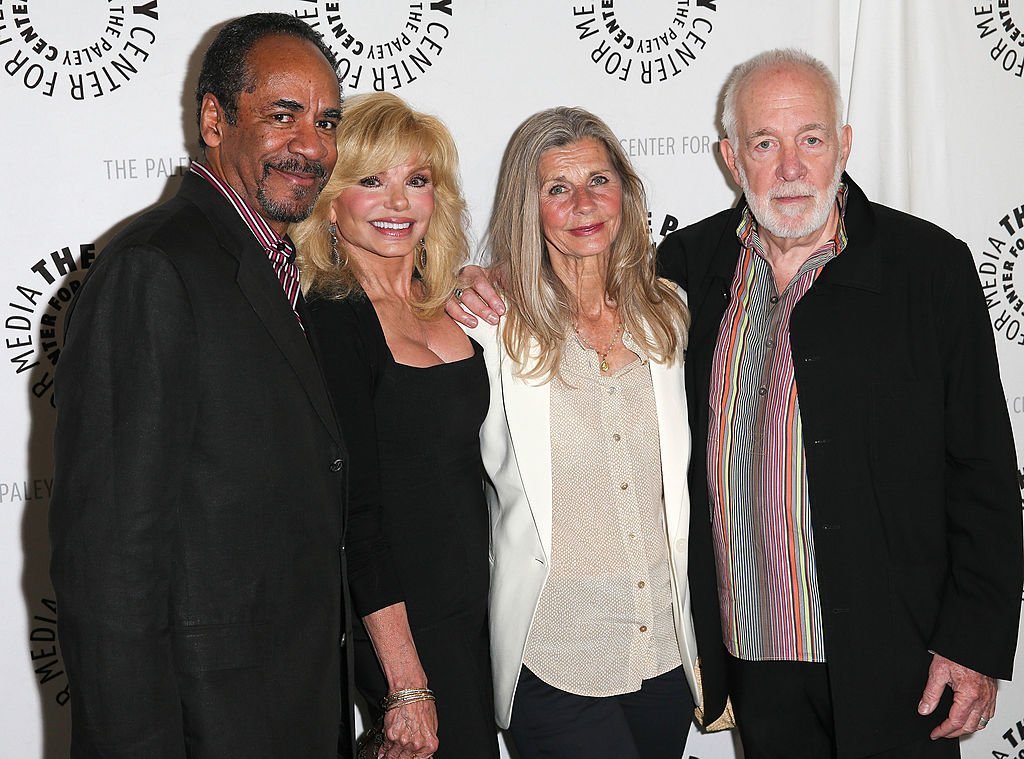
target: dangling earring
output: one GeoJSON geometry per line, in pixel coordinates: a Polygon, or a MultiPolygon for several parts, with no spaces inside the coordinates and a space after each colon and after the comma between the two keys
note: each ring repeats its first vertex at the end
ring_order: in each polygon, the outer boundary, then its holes
{"type": "Polygon", "coordinates": [[[337,228],[336,224],[332,222],[328,228],[330,238],[331,256],[331,261],[334,266],[340,266],[341,262],[337,242],[337,228]]]}
{"type": "Polygon", "coordinates": [[[425,239],[421,238],[419,242],[419,266],[421,273],[425,271],[427,260],[427,249],[425,243],[425,239]]]}

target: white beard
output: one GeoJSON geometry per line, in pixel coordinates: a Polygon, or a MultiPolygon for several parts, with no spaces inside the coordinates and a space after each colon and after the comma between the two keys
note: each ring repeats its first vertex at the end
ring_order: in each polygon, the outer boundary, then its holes
{"type": "Polygon", "coordinates": [[[820,230],[826,222],[832,210],[841,180],[842,170],[841,163],[837,160],[832,180],[828,188],[822,192],[809,183],[802,181],[786,182],[761,195],[752,192],[741,164],[737,161],[736,166],[740,179],[740,184],[752,212],[759,226],[778,238],[791,239],[806,237],[820,230]],[[802,208],[786,208],[779,210],[770,202],[774,197],[808,196],[812,197],[814,205],[807,217],[801,218],[802,208]]]}

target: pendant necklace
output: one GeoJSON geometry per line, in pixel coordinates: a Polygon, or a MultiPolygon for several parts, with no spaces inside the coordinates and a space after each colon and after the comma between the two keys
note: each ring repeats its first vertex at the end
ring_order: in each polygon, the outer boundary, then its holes
{"type": "Polygon", "coordinates": [[[607,373],[610,367],[607,359],[610,352],[618,342],[623,330],[623,322],[619,319],[615,332],[607,346],[602,350],[590,344],[580,331],[578,324],[574,324],[574,330],[584,347],[597,353],[599,360],[599,369],[601,373],[607,373]]]}

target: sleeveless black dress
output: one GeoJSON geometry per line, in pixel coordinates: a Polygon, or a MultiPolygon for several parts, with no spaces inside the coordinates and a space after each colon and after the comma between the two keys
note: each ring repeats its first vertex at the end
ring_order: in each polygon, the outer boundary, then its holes
{"type": "MultiPolygon", "coordinates": [[[[367,491],[356,469],[362,459],[353,447],[376,445],[381,522],[402,594],[401,599],[379,598],[371,607],[379,608],[404,599],[416,647],[437,702],[440,747],[436,759],[485,759],[499,756],[494,721],[487,624],[488,560],[489,523],[483,488],[478,432],[488,409],[489,389],[481,346],[473,342],[474,355],[464,360],[420,369],[394,362],[372,304],[365,299],[313,303],[312,316],[320,350],[327,355],[336,349],[322,340],[339,329],[356,330],[360,344],[350,360],[349,377],[337,382],[325,361],[325,371],[352,463],[350,492],[357,497],[367,491]],[[352,383],[352,373],[363,375],[360,382],[352,383]],[[367,404],[372,405],[372,420],[368,419],[367,404]]],[[[386,682],[365,630],[356,624],[354,634],[355,682],[374,712],[386,692],[386,682]]],[[[361,590],[366,603],[367,589],[352,588],[358,609],[361,590]]],[[[352,577],[359,578],[358,567],[353,567],[352,577]]]]}

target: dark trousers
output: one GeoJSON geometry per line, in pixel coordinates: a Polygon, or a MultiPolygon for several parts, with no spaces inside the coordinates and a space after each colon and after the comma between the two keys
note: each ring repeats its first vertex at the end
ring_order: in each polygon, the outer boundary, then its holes
{"type": "Polygon", "coordinates": [[[524,666],[521,672],[515,696],[509,732],[521,759],[661,759],[681,759],[693,716],[693,700],[681,666],[660,676],[644,681],[639,691],[610,697],[589,697],[570,694],[546,684],[524,666]]]}
{"type": "MultiPolygon", "coordinates": [[[[743,745],[745,759],[836,759],[834,723],[827,664],[783,661],[744,661],[730,656],[728,662],[731,697],[738,729],[743,745]]],[[[941,739],[934,741],[926,738],[863,759],[960,759],[959,741],[955,739],[941,739]]]]}

